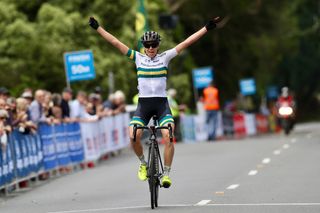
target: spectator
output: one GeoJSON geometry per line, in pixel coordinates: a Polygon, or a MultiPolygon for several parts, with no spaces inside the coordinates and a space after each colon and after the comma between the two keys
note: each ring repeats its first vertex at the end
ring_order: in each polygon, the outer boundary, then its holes
{"type": "Polygon", "coordinates": [[[119,90],[114,93],[114,99],[112,109],[112,115],[115,115],[126,111],[125,108],[125,96],[123,92],[119,90]]]}
{"type": "Polygon", "coordinates": [[[8,99],[10,94],[8,89],[4,87],[1,87],[0,90],[0,99],[4,99],[6,102],[7,100],[8,99]]]}
{"type": "Polygon", "coordinates": [[[30,116],[28,114],[28,102],[26,99],[22,98],[18,98],[16,101],[16,111],[14,117],[13,126],[17,128],[18,128],[19,132],[24,133],[22,134],[27,134],[36,130],[36,125],[30,120],[30,116]]]}
{"type": "Polygon", "coordinates": [[[112,109],[114,100],[114,93],[113,93],[109,94],[109,95],[107,100],[103,102],[103,105],[105,109],[112,109]]]}
{"type": "Polygon", "coordinates": [[[101,116],[103,116],[103,110],[104,108],[102,102],[101,95],[96,93],[91,93],[89,96],[89,100],[88,111],[90,115],[96,115],[100,117],[101,116]]]}
{"type": "MultiPolygon", "coordinates": [[[[8,118],[8,114],[6,110],[2,109],[0,109],[0,143],[2,151],[4,151],[6,150],[7,142],[7,136],[8,126],[6,124],[6,119],[8,118]]],[[[10,129],[9,129],[10,131],[12,130],[10,129]]]]}
{"type": "Polygon", "coordinates": [[[83,91],[78,91],[76,99],[72,101],[71,106],[71,118],[76,120],[79,121],[91,118],[95,118],[96,117],[92,117],[86,112],[87,98],[87,94],[83,91]]]}
{"type": "Polygon", "coordinates": [[[70,108],[69,103],[72,99],[72,90],[69,88],[65,88],[62,93],[61,110],[62,108],[62,118],[64,118],[67,122],[69,117],[70,119],[70,108]]]}
{"type": "Polygon", "coordinates": [[[33,96],[31,91],[26,91],[22,93],[21,97],[27,100],[29,106],[31,104],[33,100],[33,96]]]}
{"type": "Polygon", "coordinates": [[[56,93],[52,94],[52,95],[50,107],[51,114],[50,115],[50,119],[52,123],[61,123],[62,121],[63,116],[61,115],[63,114],[62,111],[61,104],[62,100],[62,96],[60,94],[56,93]]]}
{"type": "Polygon", "coordinates": [[[36,124],[40,123],[38,122],[42,122],[46,121],[46,118],[44,113],[43,112],[43,108],[42,104],[44,103],[45,95],[45,91],[40,89],[35,92],[35,101],[34,99],[29,107],[30,115],[31,120],[36,124]]]}
{"type": "Polygon", "coordinates": [[[215,87],[214,82],[215,81],[212,81],[207,88],[205,88],[203,92],[204,102],[204,107],[206,111],[207,116],[206,120],[208,127],[208,140],[215,140],[216,135],[217,121],[217,115],[219,108],[220,108],[219,103],[218,89],[215,87]]]}

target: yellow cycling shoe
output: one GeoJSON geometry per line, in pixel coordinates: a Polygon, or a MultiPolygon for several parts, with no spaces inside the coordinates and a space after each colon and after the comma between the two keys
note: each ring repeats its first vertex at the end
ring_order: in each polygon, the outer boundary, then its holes
{"type": "Polygon", "coordinates": [[[171,181],[170,177],[166,175],[162,177],[162,186],[165,188],[169,188],[170,187],[172,182],[171,181]]]}
{"type": "Polygon", "coordinates": [[[142,181],[148,180],[147,179],[147,166],[143,164],[140,164],[139,170],[138,173],[138,178],[142,181]]]}

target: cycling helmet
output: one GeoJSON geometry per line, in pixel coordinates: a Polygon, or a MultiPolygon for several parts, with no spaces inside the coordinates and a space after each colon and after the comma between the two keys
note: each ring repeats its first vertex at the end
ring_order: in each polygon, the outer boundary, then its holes
{"type": "Polygon", "coordinates": [[[159,42],[161,41],[161,37],[160,36],[157,32],[153,31],[148,31],[146,32],[142,35],[141,40],[142,43],[149,42],[159,42]]]}

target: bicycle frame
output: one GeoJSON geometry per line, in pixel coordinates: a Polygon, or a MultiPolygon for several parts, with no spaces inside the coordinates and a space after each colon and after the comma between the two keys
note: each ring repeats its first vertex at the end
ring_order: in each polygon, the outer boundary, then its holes
{"type": "Polygon", "coordinates": [[[149,142],[147,143],[149,147],[148,160],[148,180],[150,189],[151,199],[151,208],[154,209],[154,207],[158,207],[158,190],[159,186],[162,187],[160,183],[160,178],[164,171],[160,153],[156,134],[158,129],[167,129],[169,130],[169,134],[170,142],[173,142],[173,136],[171,124],[168,124],[168,126],[157,126],[157,119],[153,115],[154,124],[148,127],[134,125],[133,134],[133,140],[135,143],[136,139],[136,133],[137,129],[145,129],[149,130],[150,133],[149,142]],[[159,171],[159,162],[161,167],[161,171],[159,171]]]}

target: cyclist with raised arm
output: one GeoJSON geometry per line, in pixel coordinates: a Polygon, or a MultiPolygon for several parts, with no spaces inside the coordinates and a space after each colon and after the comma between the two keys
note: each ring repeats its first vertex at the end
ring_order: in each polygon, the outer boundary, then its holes
{"type": "MultiPolygon", "coordinates": [[[[166,84],[168,69],[168,65],[171,59],[178,55],[183,50],[195,42],[210,30],[216,28],[221,19],[217,17],[209,21],[206,25],[173,48],[162,53],[158,53],[161,40],[160,36],[157,32],[151,31],[145,32],[140,39],[144,47],[145,55],[139,52],[131,49],[116,38],[99,25],[98,21],[93,18],[95,17],[90,17],[89,21],[89,25],[94,29],[107,41],[119,50],[124,55],[126,55],[135,62],[137,71],[139,96],[137,109],[130,123],[129,131],[130,133],[130,140],[135,153],[140,160],[140,164],[138,174],[139,179],[143,181],[147,180],[147,164],[143,152],[143,148],[140,141],[142,133],[141,129],[137,130],[135,143],[133,140],[133,125],[146,126],[153,115],[157,116],[160,126],[166,126],[170,123],[174,133],[174,121],[168,103],[166,91],[166,84]]],[[[164,173],[160,183],[166,188],[170,187],[171,181],[169,175],[174,154],[174,144],[170,142],[169,132],[166,128],[161,130],[162,136],[165,140],[164,157],[164,173]]]]}

